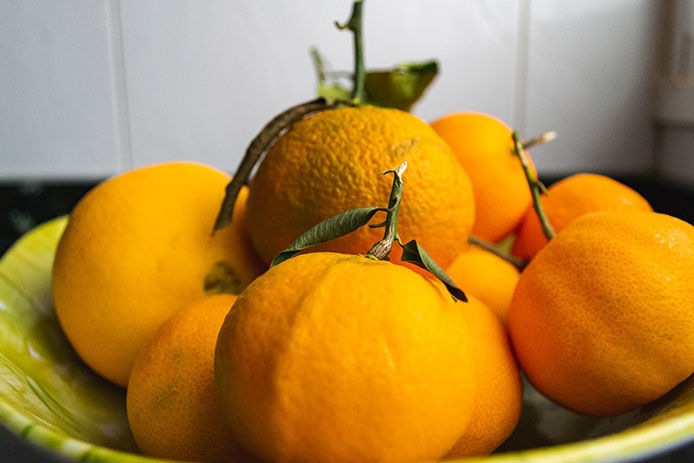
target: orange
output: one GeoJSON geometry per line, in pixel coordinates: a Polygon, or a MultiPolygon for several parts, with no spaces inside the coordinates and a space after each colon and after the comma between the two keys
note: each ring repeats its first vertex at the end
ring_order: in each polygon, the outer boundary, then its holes
{"type": "Polygon", "coordinates": [[[234,295],[222,294],[201,299],[178,311],[159,328],[152,339],[137,356],[129,379],[127,391],[127,412],[129,424],[136,442],[145,455],[182,460],[207,461],[241,461],[247,459],[225,422],[217,399],[214,380],[214,352],[218,333],[226,315],[236,299],[234,295]]]}
{"type": "Polygon", "coordinates": [[[474,192],[476,215],[476,219],[472,230],[473,234],[489,241],[496,242],[510,233],[522,219],[526,210],[531,203],[531,198],[520,161],[511,151],[513,145],[511,135],[512,131],[504,122],[487,114],[472,112],[457,112],[445,116],[431,123],[432,127],[451,147],[470,178],[474,192]]]}
{"type": "Polygon", "coordinates": [[[202,164],[177,162],[155,165],[133,170],[104,181],[86,194],[72,211],[67,227],[59,243],[53,270],[53,289],[57,316],[67,337],[81,358],[99,374],[125,387],[135,356],[157,329],[172,313],[203,296],[203,279],[215,262],[223,260],[235,275],[240,290],[262,271],[262,266],[253,252],[244,230],[245,210],[243,197],[237,207],[238,219],[233,226],[212,236],[211,232],[229,175],[202,164]]]}
{"type": "Polygon", "coordinates": [[[294,461],[333,462],[427,461],[443,457],[467,427],[471,415],[476,383],[474,349],[465,313],[466,303],[454,301],[442,284],[399,265],[355,255],[332,253],[307,253],[279,264],[251,283],[238,298],[221,329],[216,350],[215,375],[219,395],[233,431],[243,446],[263,460],[278,462],[294,461]]]}
{"type": "MultiPolygon", "coordinates": [[[[560,231],[573,220],[587,213],[600,211],[617,210],[652,211],[651,205],[640,194],[622,183],[602,175],[582,173],[568,177],[548,187],[548,195],[541,196],[541,202],[551,225],[556,233],[560,231]]],[[[547,242],[534,209],[530,206],[519,228],[512,253],[524,259],[532,258],[547,242]]]]}
{"type": "Polygon", "coordinates": [[[487,455],[499,446],[514,430],[519,420],[522,403],[522,387],[519,369],[511,349],[506,331],[494,314],[479,300],[468,294],[469,301],[464,308],[475,352],[478,385],[474,401],[472,418],[468,427],[444,458],[458,458],[487,455]]]}
{"type": "Polygon", "coordinates": [[[508,320],[508,312],[513,293],[520,274],[516,267],[502,258],[490,252],[473,245],[459,255],[451,265],[445,271],[456,284],[466,292],[476,296],[489,307],[506,327],[508,320]]]}
{"type": "Polygon", "coordinates": [[[573,410],[587,414],[605,416],[627,412],[661,396],[694,372],[694,226],[673,217],[651,212],[611,211],[587,214],[570,223],[533,259],[521,275],[510,307],[509,322],[510,335],[520,363],[532,383],[548,397],[573,410]]]}
{"type": "MultiPolygon", "coordinates": [[[[255,246],[266,264],[304,232],[321,221],[346,210],[364,206],[386,206],[393,178],[377,174],[407,161],[408,167],[404,175],[405,185],[398,221],[398,232],[405,242],[415,238],[444,269],[464,247],[474,219],[474,202],[469,179],[446,143],[423,121],[408,113],[399,110],[366,106],[358,108],[344,108],[324,111],[310,116],[295,124],[269,151],[251,182],[248,203],[249,232],[255,246]]],[[[383,230],[363,227],[353,233],[312,249],[364,254],[383,236],[383,230]]],[[[394,262],[399,262],[400,252],[391,255],[394,262]]]]}

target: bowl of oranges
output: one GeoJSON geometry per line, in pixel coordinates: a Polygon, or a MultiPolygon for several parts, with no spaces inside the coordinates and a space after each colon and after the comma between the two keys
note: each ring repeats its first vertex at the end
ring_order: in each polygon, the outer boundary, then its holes
{"type": "Polygon", "coordinates": [[[517,154],[525,149],[511,130],[495,117],[477,113],[456,113],[429,124],[397,109],[327,108],[300,118],[269,150],[250,184],[237,189],[229,223],[212,232],[228,199],[232,178],[219,170],[196,162],[172,162],[138,168],[103,181],[84,196],[69,215],[40,225],[20,239],[0,260],[0,375],[0,421],[25,439],[76,461],[451,461],[538,462],[629,461],[689,443],[694,435],[691,316],[694,232],[690,223],[653,211],[645,198],[619,182],[596,174],[577,174],[553,184],[534,206],[534,169],[517,154]],[[519,175],[517,195],[525,198],[513,221],[484,204],[485,189],[519,175]],[[336,142],[350,125],[372,129],[366,146],[336,142]],[[315,140],[329,118],[338,118],[340,131],[315,140]],[[431,202],[429,184],[457,200],[431,202]],[[327,164],[312,172],[309,159],[321,156],[327,164]],[[307,137],[314,141],[307,148],[297,149],[307,137]],[[479,166],[464,167],[476,155],[479,166]],[[554,225],[548,237],[543,222],[554,225]]]}
{"type": "Polygon", "coordinates": [[[88,462],[208,461],[325,463],[466,461],[516,463],[633,461],[694,441],[694,227],[682,219],[654,211],[646,198],[617,180],[591,173],[577,173],[545,188],[527,150],[552,138],[551,132],[528,141],[492,115],[466,111],[444,115],[429,124],[408,112],[437,72],[436,63],[412,63],[375,71],[364,69],[361,34],[362,0],[356,0],[349,20],[337,27],[354,33],[355,59],[352,90],[321,80],[317,99],[294,105],[270,120],[254,139],[233,176],[215,167],[191,161],[175,161],[135,168],[104,180],[83,196],[68,216],[56,218],[28,232],[0,259],[0,422],[11,431],[61,457],[88,462]]]}

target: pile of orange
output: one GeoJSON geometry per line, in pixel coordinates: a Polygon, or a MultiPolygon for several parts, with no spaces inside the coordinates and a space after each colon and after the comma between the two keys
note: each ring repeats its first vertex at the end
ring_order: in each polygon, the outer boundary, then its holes
{"type": "Polygon", "coordinates": [[[127,412],[133,434],[143,453],[159,457],[211,461],[427,461],[489,454],[509,436],[518,422],[522,404],[521,368],[536,388],[558,403],[585,414],[612,415],[629,411],[665,394],[694,371],[694,232],[690,224],[654,212],[639,194],[612,179],[592,174],[575,175],[553,185],[541,202],[557,235],[547,244],[532,206],[525,173],[511,143],[511,130],[499,120],[480,113],[455,113],[430,125],[400,110],[366,106],[324,110],[299,121],[278,139],[237,199],[231,227],[211,233],[229,176],[211,167],[193,163],[168,163],[132,170],[101,183],[76,205],[58,248],[53,275],[56,310],[63,329],[80,356],[100,375],[127,388],[127,412]],[[455,299],[433,275],[401,260],[397,243],[388,262],[363,255],[385,234],[382,227],[362,227],[336,240],[325,242],[268,270],[271,259],[305,231],[339,212],[368,205],[383,208],[370,223],[385,220],[392,178],[378,174],[407,160],[401,206],[397,211],[397,241],[415,239],[467,295],[467,301],[455,299]],[[484,248],[467,243],[471,234],[491,241],[484,248]],[[511,251],[529,260],[524,268],[511,258],[511,251]]]}
{"type": "Polygon", "coordinates": [[[57,317],[74,350],[96,373],[126,389],[128,421],[135,441],[146,456],[197,461],[335,463],[431,461],[488,455],[510,436],[519,421],[523,402],[522,371],[535,388],[557,403],[580,413],[609,416],[631,411],[667,393],[694,372],[694,226],[654,211],[637,192],[605,176],[578,174],[556,183],[538,200],[535,169],[509,126],[493,116],[474,112],[454,112],[429,124],[405,111],[365,104],[356,92],[353,99],[340,106],[314,101],[304,114],[300,104],[274,119],[249,146],[249,155],[263,160],[233,203],[230,226],[213,232],[221,202],[246,180],[199,163],[173,162],[134,169],[100,183],[76,205],[58,246],[52,278],[57,317]],[[287,246],[300,254],[271,265],[287,246]]]}

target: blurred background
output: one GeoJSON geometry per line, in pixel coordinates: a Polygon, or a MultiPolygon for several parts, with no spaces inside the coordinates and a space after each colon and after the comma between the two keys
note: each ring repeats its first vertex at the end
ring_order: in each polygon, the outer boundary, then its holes
{"type": "MultiPolygon", "coordinates": [[[[351,34],[337,30],[332,22],[349,18],[349,0],[262,2],[247,0],[68,0],[1,0],[0,9],[0,181],[94,181],[132,167],[170,159],[193,159],[233,172],[249,141],[269,118],[286,107],[314,96],[316,77],[309,54],[310,46],[317,46],[334,69],[352,70],[351,34]]],[[[399,62],[437,58],[441,73],[413,112],[428,121],[452,111],[477,110],[497,116],[529,138],[549,129],[559,132],[558,140],[533,152],[542,174],[561,175],[581,170],[614,174],[656,174],[681,183],[694,183],[694,9],[692,0],[588,0],[574,3],[560,0],[368,0],[365,9],[366,67],[385,68],[399,62]]]]}

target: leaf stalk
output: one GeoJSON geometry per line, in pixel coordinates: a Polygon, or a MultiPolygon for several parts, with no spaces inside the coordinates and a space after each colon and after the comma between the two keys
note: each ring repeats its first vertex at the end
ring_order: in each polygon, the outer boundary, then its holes
{"type": "MultiPolygon", "coordinates": [[[[547,194],[547,189],[538,179],[533,173],[530,168],[530,164],[527,149],[530,143],[523,144],[517,132],[513,131],[512,135],[513,145],[513,154],[519,157],[526,179],[530,189],[533,202],[533,206],[541,225],[543,233],[549,242],[555,235],[554,229],[552,227],[545,212],[540,199],[541,194],[547,194]]],[[[532,144],[538,144],[542,136],[532,144]]]]}
{"type": "Polygon", "coordinates": [[[336,22],[336,26],[341,30],[349,30],[353,33],[354,55],[354,68],[352,98],[355,104],[362,104],[365,100],[365,95],[364,84],[366,72],[364,61],[362,29],[362,22],[363,0],[354,0],[352,7],[351,15],[346,23],[342,24],[336,22]]]}
{"type": "Polygon", "coordinates": [[[528,261],[512,255],[505,251],[495,244],[482,239],[476,236],[468,236],[468,243],[480,247],[480,248],[497,256],[509,263],[521,271],[528,265],[528,261]]]}
{"type": "Polygon", "coordinates": [[[383,239],[374,244],[366,255],[380,260],[386,260],[393,247],[395,241],[401,242],[397,232],[397,221],[402,195],[403,186],[402,175],[408,166],[405,160],[398,168],[385,171],[380,174],[383,175],[390,173],[394,174],[393,184],[390,195],[386,218],[384,222],[385,230],[383,239]]]}
{"type": "Polygon", "coordinates": [[[315,113],[334,107],[334,104],[328,104],[324,98],[317,99],[292,106],[276,116],[264,126],[248,146],[243,158],[231,180],[225,190],[225,195],[215,222],[212,233],[231,224],[233,217],[233,209],[238,195],[243,186],[247,184],[253,168],[284,131],[303,118],[315,113]]]}

